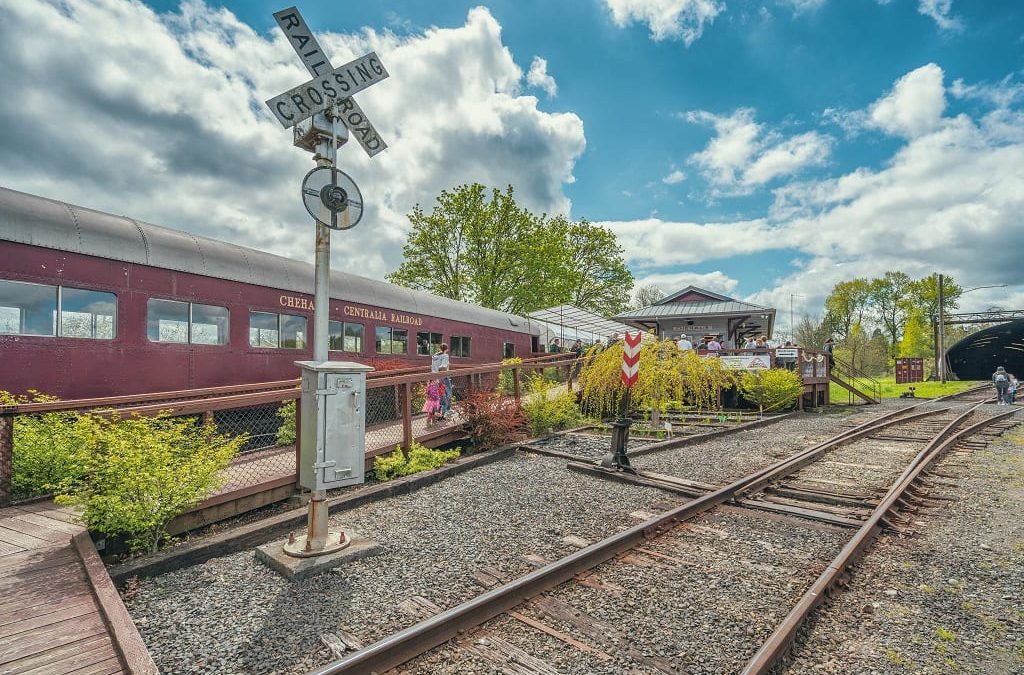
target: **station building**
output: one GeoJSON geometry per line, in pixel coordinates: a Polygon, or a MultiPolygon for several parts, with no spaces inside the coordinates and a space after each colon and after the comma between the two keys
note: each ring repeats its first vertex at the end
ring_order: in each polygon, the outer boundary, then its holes
{"type": "Polygon", "coordinates": [[[726,348],[741,347],[745,337],[763,335],[772,338],[776,314],[775,309],[746,302],[690,285],[646,307],[628,310],[615,316],[614,320],[640,327],[645,330],[653,329],[660,338],[678,340],[683,333],[696,342],[707,336],[716,336],[726,348]]]}

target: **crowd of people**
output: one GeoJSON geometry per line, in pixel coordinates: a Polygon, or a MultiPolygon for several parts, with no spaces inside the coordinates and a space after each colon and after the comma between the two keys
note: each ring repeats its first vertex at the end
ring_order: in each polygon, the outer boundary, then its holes
{"type": "Polygon", "coordinates": [[[993,374],[992,379],[996,389],[998,405],[1011,405],[1015,403],[1015,399],[1018,387],[1018,379],[1012,374],[1007,372],[1003,366],[999,366],[993,374]]]}

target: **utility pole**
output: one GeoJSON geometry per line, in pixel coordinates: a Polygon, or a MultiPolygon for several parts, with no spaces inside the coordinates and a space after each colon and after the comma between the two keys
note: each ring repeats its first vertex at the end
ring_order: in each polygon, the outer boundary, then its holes
{"type": "Polygon", "coordinates": [[[938,323],[937,327],[938,343],[938,355],[939,353],[938,368],[940,382],[944,384],[946,381],[946,369],[945,348],[944,325],[944,274],[937,274],[938,292],[938,323]]]}

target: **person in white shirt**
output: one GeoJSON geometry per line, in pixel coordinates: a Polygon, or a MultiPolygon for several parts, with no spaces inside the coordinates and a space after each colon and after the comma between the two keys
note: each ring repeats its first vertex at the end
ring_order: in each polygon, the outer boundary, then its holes
{"type": "Polygon", "coordinates": [[[693,343],[689,340],[687,335],[683,334],[677,342],[677,346],[680,351],[689,351],[693,349],[693,343]]]}
{"type": "Polygon", "coordinates": [[[448,352],[449,348],[446,343],[442,343],[439,347],[438,351],[431,358],[431,371],[446,374],[442,380],[443,390],[440,397],[440,407],[438,413],[438,418],[443,419],[449,414],[451,409],[452,387],[453,386],[451,378],[447,374],[450,368],[450,358],[448,352]]]}
{"type": "Polygon", "coordinates": [[[717,337],[713,337],[712,339],[708,341],[707,346],[708,351],[721,351],[722,347],[721,343],[717,339],[717,337]]]}

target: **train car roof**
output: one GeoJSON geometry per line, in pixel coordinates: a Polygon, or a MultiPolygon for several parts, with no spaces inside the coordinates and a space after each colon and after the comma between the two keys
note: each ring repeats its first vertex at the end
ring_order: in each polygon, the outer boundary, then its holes
{"type": "MultiPolygon", "coordinates": [[[[312,264],[237,245],[0,187],[0,239],[36,246],[229,280],[312,295],[314,274],[312,264]]],[[[539,330],[526,318],[339,271],[332,271],[332,287],[344,287],[346,301],[529,334],[539,334],[539,330]]]]}

